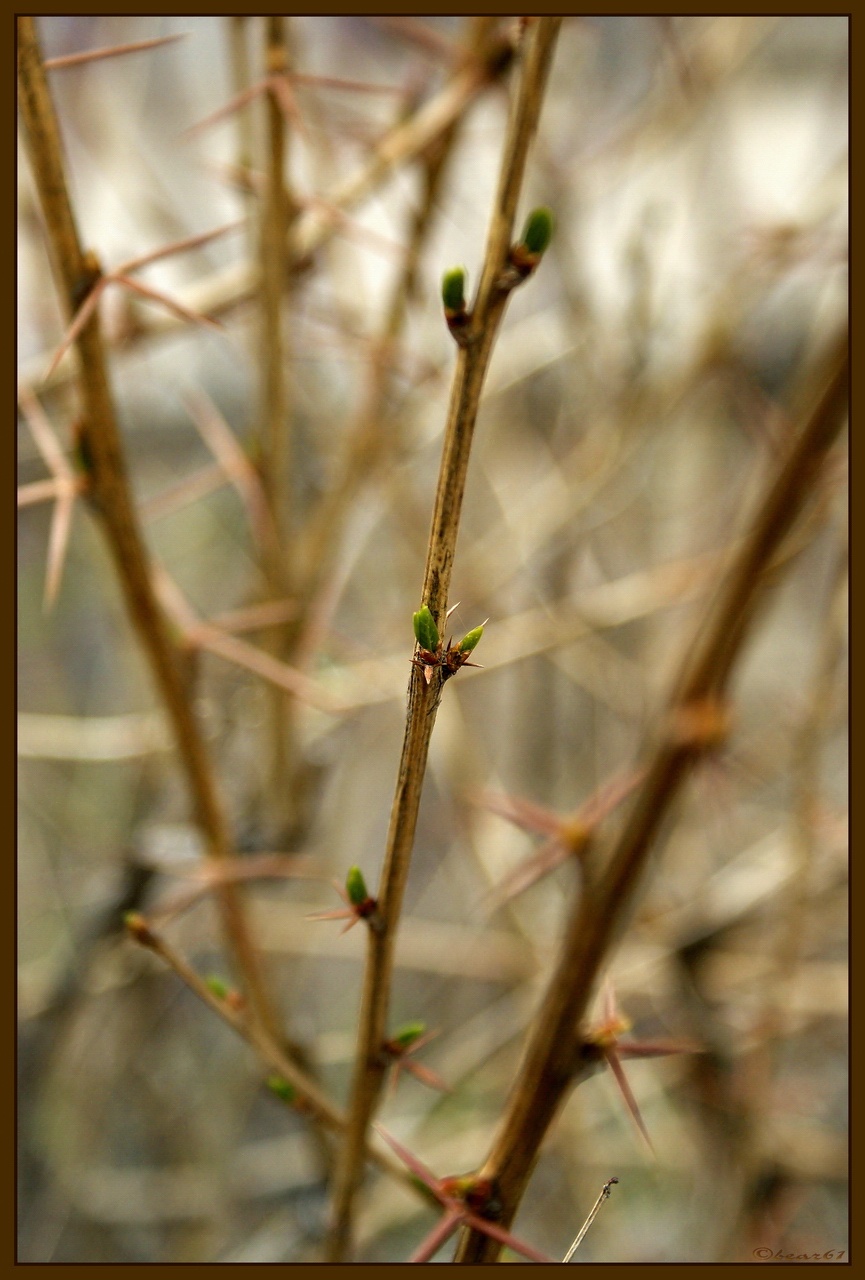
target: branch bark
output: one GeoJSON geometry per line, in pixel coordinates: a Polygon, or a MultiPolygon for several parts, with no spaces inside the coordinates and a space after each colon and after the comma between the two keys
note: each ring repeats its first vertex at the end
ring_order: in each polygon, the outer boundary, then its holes
{"type": "MultiPolygon", "coordinates": [[[[518,90],[513,98],[496,198],[487,241],[484,265],[466,344],[460,346],[449,408],[422,590],[422,602],[428,605],[439,627],[443,627],[473,433],[484,379],[510,290],[501,284],[511,246],[513,222],[529,148],[539,118],[543,94],[561,19],[541,18],[532,31],[518,90]]],[[[380,1050],[386,1035],[395,939],[409,867],[430,740],[442,689],[441,671],[436,672],[429,686],[418,668],[413,667],[409,683],[406,725],[378,895],[378,928],[370,930],[347,1134],[337,1169],[330,1260],[341,1261],[350,1247],[354,1196],[361,1180],[366,1134],[382,1088],[386,1065],[380,1050]]]]}

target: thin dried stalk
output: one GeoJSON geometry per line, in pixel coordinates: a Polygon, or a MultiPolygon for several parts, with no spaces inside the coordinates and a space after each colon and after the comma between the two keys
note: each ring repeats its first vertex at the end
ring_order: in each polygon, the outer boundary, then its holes
{"type": "MultiPolygon", "coordinates": [[[[692,768],[709,744],[713,722],[723,715],[723,701],[732,671],[759,602],[765,594],[766,572],[776,551],[813,492],[823,463],[844,422],[848,379],[847,334],[826,363],[826,388],[763,495],[749,533],[710,606],[695,643],[689,646],[658,737],[650,752],[647,774],[621,833],[611,849],[601,876],[582,894],[567,927],[558,962],[533,1029],[520,1072],[512,1090],[491,1151],[480,1172],[495,1181],[503,1208],[502,1221],[507,1225],[514,1216],[535,1163],[542,1140],[570,1086],[580,1074],[579,1029],[601,969],[628,915],[659,829],[692,768]]],[[[461,1240],[454,1260],[463,1263],[494,1262],[500,1248],[478,1232],[466,1232],[461,1240]]]]}
{"type": "MultiPolygon", "coordinates": [[[[220,859],[231,855],[231,837],[203,740],[190,705],[177,657],[152,587],[150,567],[132,498],[110,387],[98,317],[95,312],[76,339],[80,393],[83,404],[82,451],[88,460],[89,495],[102,524],[112,553],[128,611],[167,709],[209,856],[220,859]]],[[[33,17],[18,17],[19,98],[32,164],[64,310],[70,320],[77,310],[82,283],[92,279],[92,266],[82,248],[68,192],[59,129],[45,75],[33,17]]],[[[274,1035],[277,1023],[264,987],[258,958],[250,938],[236,886],[226,883],[219,888],[219,905],[223,925],[239,974],[256,1016],[274,1035]]]]}
{"type": "MultiPolygon", "coordinates": [[[[468,343],[459,349],[447,423],[421,598],[443,628],[471,444],[483,382],[509,293],[499,285],[511,247],[513,222],[528,152],[540,112],[546,80],[561,19],[540,18],[531,35],[519,87],[512,104],[499,183],[486,246],[484,267],[473,312],[468,343]]],[[[380,926],[370,931],[348,1129],[337,1169],[334,1203],[334,1227],[329,1247],[331,1261],[341,1261],[350,1247],[354,1196],[362,1175],[364,1146],[369,1124],[381,1092],[387,1065],[380,1052],[386,1033],[395,939],[408,872],[431,734],[442,687],[439,672],[428,686],[419,669],[413,667],[409,683],[406,725],[378,895],[380,926]]]]}
{"type": "Polygon", "coordinates": [[[133,53],[152,50],[158,47],[185,39],[189,33],[178,33],[162,37],[147,39],[53,58],[44,60],[43,66],[47,69],[54,70],[87,64],[100,60],[133,53]]]}
{"type": "Polygon", "coordinates": [[[563,1259],[563,1263],[569,1263],[593,1222],[602,1205],[609,1197],[611,1193],[611,1186],[619,1181],[615,1177],[608,1180],[604,1185],[598,1197],[576,1237],[563,1259]]]}

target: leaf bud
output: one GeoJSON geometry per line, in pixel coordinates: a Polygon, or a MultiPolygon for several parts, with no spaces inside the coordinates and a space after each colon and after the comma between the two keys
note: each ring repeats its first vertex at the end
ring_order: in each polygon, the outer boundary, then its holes
{"type": "Polygon", "coordinates": [[[444,273],[442,279],[442,301],[446,317],[450,319],[463,314],[465,310],[465,300],[466,272],[463,267],[452,267],[444,273]]]}
{"type": "Polygon", "coordinates": [[[418,1039],[425,1034],[426,1028],[426,1024],[419,1021],[413,1021],[405,1024],[398,1028],[391,1038],[391,1042],[405,1049],[409,1047],[418,1039]]]}
{"type": "Polygon", "coordinates": [[[269,1090],[286,1103],[293,1103],[297,1097],[297,1092],[293,1085],[292,1085],[279,1074],[272,1074],[267,1078],[266,1085],[269,1090]]]}
{"type": "Polygon", "coordinates": [[[539,207],[530,214],[525,224],[522,236],[521,243],[530,255],[540,257],[547,249],[552,238],[553,230],[553,220],[551,210],[546,207],[539,207]]]}
{"type": "Polygon", "coordinates": [[[134,910],[124,913],[123,920],[126,928],[131,937],[141,945],[151,947],[156,946],[156,939],[150,929],[144,916],[134,910]]]}
{"type": "Polygon", "coordinates": [[[439,649],[441,643],[439,633],[429,607],[425,604],[413,616],[414,632],[416,639],[422,648],[434,653],[439,649]]]}
{"type": "Polygon", "coordinates": [[[354,906],[359,906],[369,899],[369,895],[362,872],[358,866],[352,866],[348,871],[345,884],[346,892],[350,902],[354,906]]]}
{"type": "Polygon", "coordinates": [[[476,647],[483,635],[485,624],[481,624],[467,633],[460,642],[458,648],[461,653],[469,653],[476,647]]]}

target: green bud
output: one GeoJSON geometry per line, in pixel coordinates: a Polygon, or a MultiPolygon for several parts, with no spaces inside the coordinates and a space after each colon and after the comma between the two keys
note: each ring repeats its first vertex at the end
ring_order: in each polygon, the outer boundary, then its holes
{"type": "Polygon", "coordinates": [[[212,975],[205,978],[206,985],[211,992],[220,999],[225,1000],[229,993],[229,988],[225,981],[216,975],[212,975]]]}
{"type": "Polygon", "coordinates": [[[403,1024],[391,1037],[391,1040],[403,1048],[407,1048],[426,1033],[426,1024],[419,1021],[403,1024]]]}
{"type": "Polygon", "coordinates": [[[413,615],[414,634],[421,647],[434,653],[438,650],[441,642],[437,627],[430,611],[427,605],[423,605],[421,609],[413,615]]]}
{"type": "Polygon", "coordinates": [[[466,634],[460,642],[458,647],[460,652],[465,653],[471,652],[478,644],[483,634],[485,624],[481,624],[466,634]]]}
{"type": "Polygon", "coordinates": [[[358,906],[368,900],[369,896],[363,875],[358,866],[352,866],[349,870],[345,881],[346,890],[350,903],[354,906],[358,906]]]}
{"type": "Polygon", "coordinates": [[[442,278],[442,301],[446,313],[462,313],[465,309],[465,296],[466,272],[463,267],[454,267],[445,272],[442,278]]]}
{"type": "Polygon", "coordinates": [[[297,1091],[290,1083],[281,1076],[277,1074],[273,1074],[267,1078],[266,1085],[269,1090],[286,1103],[290,1103],[294,1102],[297,1096],[297,1091]]]}
{"type": "Polygon", "coordinates": [[[530,254],[539,256],[543,254],[549,246],[553,232],[553,220],[551,211],[545,207],[536,208],[529,216],[523,231],[521,243],[530,254]]]}

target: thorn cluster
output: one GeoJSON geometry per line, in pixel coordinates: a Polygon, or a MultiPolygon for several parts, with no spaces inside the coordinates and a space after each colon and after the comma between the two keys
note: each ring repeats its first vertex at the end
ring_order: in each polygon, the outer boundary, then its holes
{"type": "Polygon", "coordinates": [[[422,1083],[441,1092],[450,1093],[451,1089],[439,1075],[428,1067],[410,1060],[408,1056],[415,1053],[430,1041],[438,1032],[427,1032],[424,1022],[411,1022],[400,1027],[382,1046],[383,1055],[392,1069],[390,1092],[394,1091],[402,1071],[406,1070],[422,1083]]]}
{"type": "Polygon", "coordinates": [[[469,656],[481,639],[487,620],[469,632],[455,646],[452,639],[443,644],[433,617],[427,605],[423,605],[421,609],[413,615],[414,634],[419,646],[416,657],[412,659],[413,664],[423,670],[426,683],[430,684],[434,670],[441,668],[443,683],[465,665],[476,667],[480,665],[469,661],[469,656]]]}
{"type": "Polygon", "coordinates": [[[347,905],[343,908],[317,913],[307,916],[311,920],[345,919],[349,921],[340,932],[345,933],[361,920],[365,920],[375,932],[380,926],[380,918],[378,914],[378,901],[369,894],[362,872],[359,867],[354,866],[349,869],[344,888],[333,880],[334,887],[347,905]]]}

